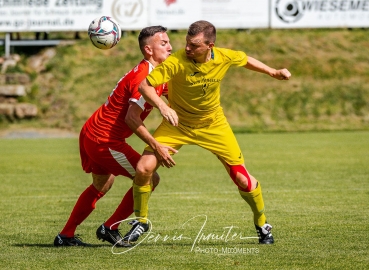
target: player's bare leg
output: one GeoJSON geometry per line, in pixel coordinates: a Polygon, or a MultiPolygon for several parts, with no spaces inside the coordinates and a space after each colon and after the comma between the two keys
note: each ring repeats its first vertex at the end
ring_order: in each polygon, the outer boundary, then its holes
{"type": "Polygon", "coordinates": [[[152,177],[154,173],[158,167],[158,164],[157,159],[154,153],[149,151],[144,151],[144,152],[139,161],[136,167],[136,174],[133,180],[135,184],[142,186],[150,184],[151,182],[152,177]]]}
{"type": "Polygon", "coordinates": [[[153,177],[154,173],[158,167],[158,162],[154,152],[145,151],[144,152],[136,167],[136,174],[133,180],[134,209],[136,217],[138,217],[138,221],[145,223],[147,223],[148,209],[148,202],[151,192],[153,183],[152,182],[153,177]]]}
{"type": "Polygon", "coordinates": [[[132,229],[125,235],[123,239],[125,244],[128,246],[134,245],[142,233],[146,232],[149,228],[148,218],[148,202],[152,191],[153,181],[156,181],[155,172],[159,165],[156,157],[154,153],[145,150],[136,167],[136,174],[133,181],[134,212],[137,219],[131,223],[132,229]]]}
{"type": "MultiPolygon", "coordinates": [[[[247,189],[251,191],[255,189],[257,185],[258,181],[250,174],[249,175],[248,173],[249,179],[245,175],[240,172],[236,172],[235,179],[232,178],[232,179],[235,183],[238,186],[245,190],[247,190],[247,189]],[[249,182],[250,179],[250,183],[249,182]]],[[[224,166],[230,176],[232,177],[231,167],[226,162],[221,159],[220,160],[224,166]]],[[[242,166],[246,171],[246,167],[243,165],[239,165],[242,166]]]]}
{"type": "Polygon", "coordinates": [[[266,217],[264,213],[264,203],[262,195],[261,186],[259,182],[250,174],[249,174],[244,165],[228,165],[225,161],[220,159],[230,176],[234,182],[238,187],[239,192],[241,196],[249,205],[254,215],[254,222],[259,238],[259,243],[264,244],[271,244],[275,242],[272,235],[270,232],[272,226],[266,222],[266,217]]]}
{"type": "Polygon", "coordinates": [[[107,175],[99,175],[92,173],[93,182],[93,186],[99,191],[105,194],[109,191],[113,184],[115,179],[115,176],[111,174],[107,175]]]}

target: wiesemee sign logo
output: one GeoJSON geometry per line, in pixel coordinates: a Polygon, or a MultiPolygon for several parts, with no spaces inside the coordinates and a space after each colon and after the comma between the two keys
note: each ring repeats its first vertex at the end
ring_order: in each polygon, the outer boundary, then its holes
{"type": "Polygon", "coordinates": [[[283,0],[277,0],[276,2],[275,11],[278,17],[283,21],[287,23],[293,23],[299,20],[303,15],[304,10],[302,7],[301,2],[299,6],[299,1],[283,0]]]}
{"type": "Polygon", "coordinates": [[[355,13],[365,14],[365,13],[369,12],[369,0],[276,0],[275,5],[275,12],[278,18],[282,21],[286,23],[294,23],[302,19],[303,16],[309,14],[310,15],[314,14],[322,16],[326,15],[339,14],[350,14],[350,16],[354,16],[355,13]]]}

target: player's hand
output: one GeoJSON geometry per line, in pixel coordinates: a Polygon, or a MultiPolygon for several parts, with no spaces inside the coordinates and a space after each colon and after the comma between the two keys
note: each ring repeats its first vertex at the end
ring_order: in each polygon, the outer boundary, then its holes
{"type": "Polygon", "coordinates": [[[174,154],[178,152],[177,150],[171,147],[162,145],[159,145],[154,152],[160,166],[170,168],[176,165],[176,164],[172,157],[170,153],[171,152],[174,154]]]}
{"type": "Polygon", "coordinates": [[[175,111],[169,107],[167,106],[161,109],[160,110],[161,115],[169,122],[174,126],[178,126],[178,117],[175,111]]]}
{"type": "Polygon", "coordinates": [[[273,77],[279,80],[289,80],[291,76],[291,73],[286,69],[279,69],[281,70],[276,70],[276,75],[273,77]]]}

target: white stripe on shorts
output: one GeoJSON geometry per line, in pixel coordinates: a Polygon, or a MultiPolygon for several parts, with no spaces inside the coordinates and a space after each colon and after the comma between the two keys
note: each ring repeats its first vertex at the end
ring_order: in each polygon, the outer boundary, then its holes
{"type": "Polygon", "coordinates": [[[135,175],[135,170],[128,160],[126,156],[123,153],[119,152],[116,151],[109,148],[109,150],[113,157],[124,169],[128,171],[129,175],[130,173],[132,177],[133,176],[135,175]]]}

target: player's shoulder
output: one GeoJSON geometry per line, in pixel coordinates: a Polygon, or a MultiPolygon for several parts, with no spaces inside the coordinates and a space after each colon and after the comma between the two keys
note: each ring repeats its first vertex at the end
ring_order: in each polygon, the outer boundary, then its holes
{"type": "Polygon", "coordinates": [[[216,53],[227,56],[231,56],[236,53],[237,53],[237,51],[232,49],[226,48],[217,47],[213,47],[213,51],[215,55],[216,53]]]}
{"type": "Polygon", "coordinates": [[[140,72],[149,72],[151,67],[150,64],[151,66],[150,62],[144,59],[143,59],[131,70],[135,73],[140,72]]]}
{"type": "Polygon", "coordinates": [[[140,62],[127,73],[124,77],[125,80],[131,80],[134,78],[139,78],[147,76],[150,72],[153,67],[151,67],[149,62],[146,60],[144,59],[140,62]]]}
{"type": "Polygon", "coordinates": [[[119,86],[124,85],[130,85],[139,84],[150,72],[150,63],[144,59],[140,62],[127,73],[122,77],[118,83],[119,86]]]}
{"type": "Polygon", "coordinates": [[[232,50],[234,49],[225,48],[213,47],[214,57],[217,58],[217,57],[221,59],[218,59],[223,61],[227,59],[231,61],[236,58],[245,57],[246,57],[246,53],[242,51],[232,50]]]}

